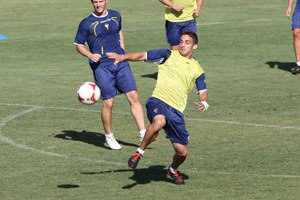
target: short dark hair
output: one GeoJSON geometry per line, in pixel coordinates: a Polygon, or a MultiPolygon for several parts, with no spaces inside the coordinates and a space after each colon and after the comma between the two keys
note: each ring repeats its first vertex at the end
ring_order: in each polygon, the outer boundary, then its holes
{"type": "Polygon", "coordinates": [[[198,38],[196,33],[192,31],[188,30],[186,32],[185,30],[182,34],[182,35],[186,35],[190,36],[193,40],[194,45],[195,44],[198,44],[198,38]]]}

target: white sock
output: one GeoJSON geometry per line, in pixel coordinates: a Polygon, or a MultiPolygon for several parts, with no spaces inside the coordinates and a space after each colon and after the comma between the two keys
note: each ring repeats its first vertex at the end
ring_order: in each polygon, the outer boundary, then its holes
{"type": "Polygon", "coordinates": [[[146,129],[139,131],[139,134],[144,136],[146,132],[146,129]]]}
{"type": "Polygon", "coordinates": [[[139,147],[137,150],[137,152],[138,152],[142,155],[143,155],[145,151],[140,149],[139,147]]]}
{"type": "Polygon", "coordinates": [[[296,62],[297,66],[300,66],[300,62],[296,62]]]}
{"type": "Polygon", "coordinates": [[[112,137],[113,137],[113,133],[109,133],[111,134],[107,134],[105,135],[106,139],[108,139],[112,137]]]}
{"type": "Polygon", "coordinates": [[[174,174],[177,172],[177,169],[173,169],[171,165],[169,167],[170,172],[174,174]]]}

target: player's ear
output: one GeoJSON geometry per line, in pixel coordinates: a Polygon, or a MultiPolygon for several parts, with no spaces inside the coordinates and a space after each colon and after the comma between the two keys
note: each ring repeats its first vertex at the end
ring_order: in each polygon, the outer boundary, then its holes
{"type": "Polygon", "coordinates": [[[193,50],[196,50],[198,46],[198,44],[194,44],[193,46],[193,50]]]}

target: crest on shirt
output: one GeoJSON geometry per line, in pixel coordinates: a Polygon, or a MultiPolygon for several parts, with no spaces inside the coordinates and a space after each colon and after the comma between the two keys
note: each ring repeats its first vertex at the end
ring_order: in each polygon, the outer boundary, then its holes
{"type": "Polygon", "coordinates": [[[103,25],[105,26],[108,31],[109,29],[109,25],[110,24],[106,23],[103,25]]]}

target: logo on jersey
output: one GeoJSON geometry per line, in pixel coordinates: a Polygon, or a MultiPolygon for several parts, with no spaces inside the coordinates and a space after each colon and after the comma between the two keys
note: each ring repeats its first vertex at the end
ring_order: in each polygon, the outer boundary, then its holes
{"type": "Polygon", "coordinates": [[[105,26],[108,31],[109,29],[109,25],[110,24],[106,23],[103,25],[105,26]]]}

